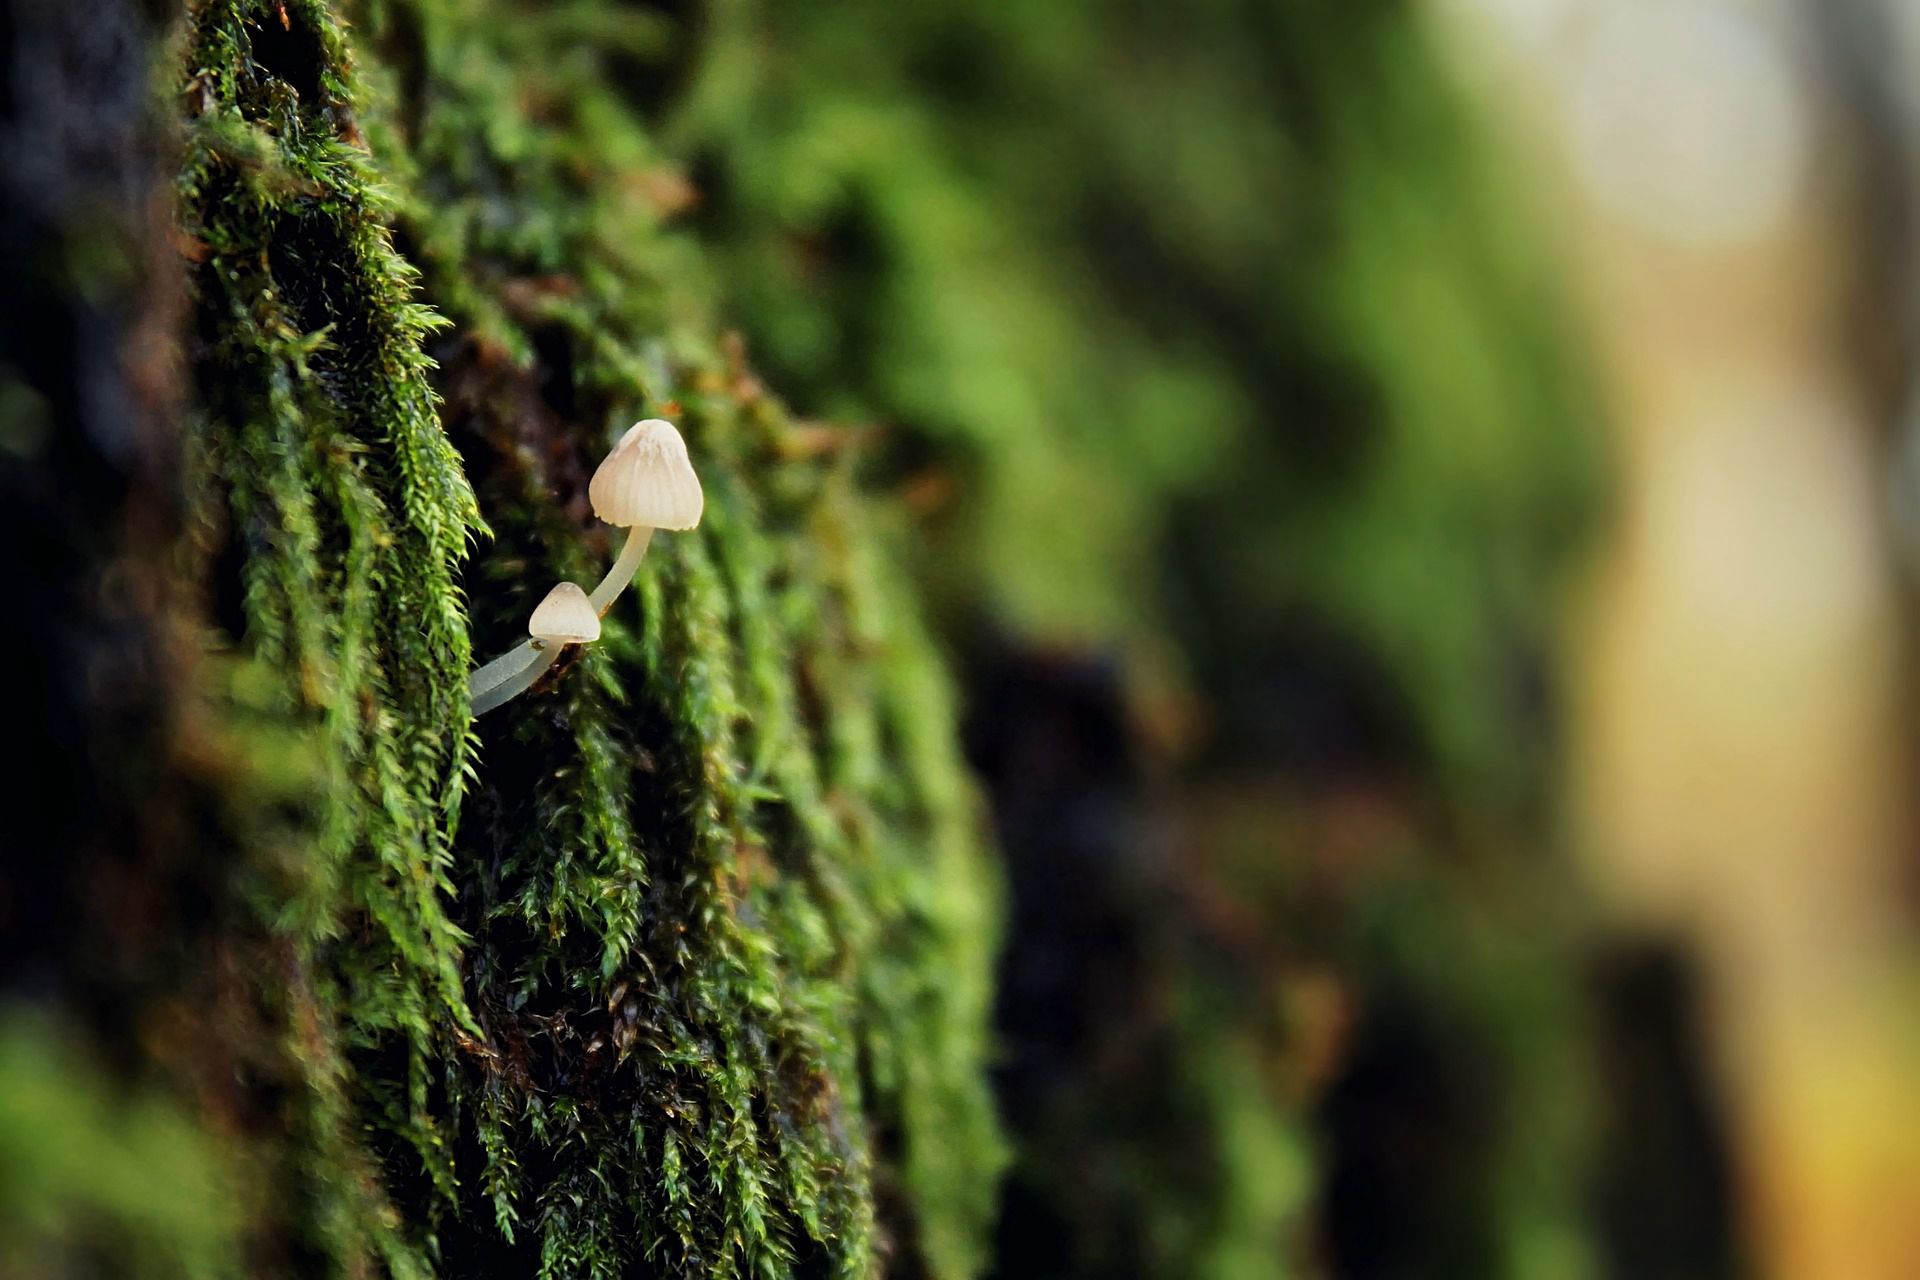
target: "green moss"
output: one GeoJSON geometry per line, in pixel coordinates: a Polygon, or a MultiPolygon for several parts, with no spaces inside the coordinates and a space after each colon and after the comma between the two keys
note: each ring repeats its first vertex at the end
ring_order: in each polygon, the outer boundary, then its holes
{"type": "Polygon", "coordinates": [[[56,1273],[62,1253],[71,1258],[86,1250],[108,1262],[114,1274],[134,1277],[237,1276],[239,1223],[237,1171],[190,1112],[158,1092],[133,1092],[114,1086],[52,1023],[16,1010],[0,1016],[0,1271],[19,1276],[56,1273]]]}
{"type": "Polygon", "coordinates": [[[601,62],[651,39],[643,19],[579,42],[580,6],[369,3],[358,51],[328,5],[258,1],[199,5],[187,51],[189,129],[180,190],[195,254],[204,569],[233,600],[233,638],[272,675],[271,715],[315,734],[325,771],[315,840],[296,890],[263,903],[312,987],[295,1043],[316,1198],[308,1233],[344,1268],[373,1257],[400,1275],[492,1257],[536,1275],[778,1275],[802,1268],[865,1276],[888,1254],[945,1277],[979,1270],[1000,1155],[984,1081],[987,974],[996,918],[974,801],[957,759],[951,697],[888,532],[843,457],[801,457],[795,427],[720,343],[693,245],[667,234],[637,192],[661,162],[650,132],[601,62]],[[481,523],[471,473],[493,529],[469,571],[480,635],[505,644],[555,577],[593,581],[609,548],[579,502],[583,478],[626,422],[664,409],[684,425],[710,494],[702,530],[661,539],[598,646],[470,733],[463,681],[472,656],[458,573],[481,523]]]}

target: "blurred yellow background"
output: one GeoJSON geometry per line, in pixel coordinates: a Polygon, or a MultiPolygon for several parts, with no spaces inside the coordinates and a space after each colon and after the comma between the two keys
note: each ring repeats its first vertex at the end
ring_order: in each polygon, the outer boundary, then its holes
{"type": "Polygon", "coordinates": [[[1717,1073],[1730,1096],[1743,1190],[1740,1211],[1769,1276],[1893,1278],[1920,1274],[1920,960],[1916,950],[1913,586],[1898,516],[1912,507],[1912,295],[1915,10],[1911,5],[1739,3],[1734,0],[1622,0],[1602,4],[1461,0],[1447,7],[1487,107],[1523,135],[1529,178],[1555,219],[1599,355],[1614,447],[1614,508],[1568,623],[1575,703],[1569,772],[1585,872],[1619,922],[1682,937],[1707,971],[1717,1073]]]}

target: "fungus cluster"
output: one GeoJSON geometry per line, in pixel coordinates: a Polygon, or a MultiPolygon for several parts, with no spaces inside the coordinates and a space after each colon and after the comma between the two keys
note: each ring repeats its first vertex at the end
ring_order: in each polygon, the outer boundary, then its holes
{"type": "Polygon", "coordinates": [[[636,422],[621,438],[591,478],[588,495],[597,518],[629,531],[618,558],[590,595],[573,582],[559,582],[535,610],[529,622],[529,640],[472,672],[469,684],[473,715],[482,715],[530,689],[553,664],[566,644],[588,644],[600,638],[600,621],[632,579],[656,529],[685,530],[697,527],[704,507],[703,492],[677,428],[663,419],[636,422]]]}

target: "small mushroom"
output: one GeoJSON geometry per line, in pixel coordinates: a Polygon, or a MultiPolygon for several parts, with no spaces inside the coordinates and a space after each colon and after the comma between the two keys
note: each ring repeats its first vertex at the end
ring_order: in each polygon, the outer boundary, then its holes
{"type": "Polygon", "coordinates": [[[528,625],[530,640],[471,674],[470,681],[472,713],[476,716],[498,707],[530,688],[555,662],[562,648],[569,644],[588,644],[600,638],[601,621],[586,592],[577,584],[565,580],[555,586],[534,610],[528,625]]]}
{"type": "Polygon", "coordinates": [[[600,619],[583,588],[570,581],[563,581],[556,585],[536,608],[529,621],[528,628],[530,636],[542,642],[584,644],[598,640],[601,634],[600,619]]]}
{"type": "Polygon", "coordinates": [[[649,419],[637,423],[625,433],[593,475],[588,495],[596,515],[609,524],[630,529],[619,557],[589,598],[601,616],[631,581],[655,529],[684,530],[697,527],[703,511],[703,492],[689,460],[684,441],[675,427],[663,419],[649,419]]]}
{"type": "Polygon", "coordinates": [[[590,480],[589,497],[596,515],[607,523],[630,529],[624,545],[612,568],[590,595],[570,581],[558,584],[535,611],[529,625],[531,639],[472,672],[469,684],[473,715],[484,714],[530,688],[553,663],[564,645],[589,643],[599,638],[601,617],[630,582],[656,528],[683,530],[698,525],[705,500],[679,431],[668,421],[652,419],[638,422],[623,435],[590,480]]]}

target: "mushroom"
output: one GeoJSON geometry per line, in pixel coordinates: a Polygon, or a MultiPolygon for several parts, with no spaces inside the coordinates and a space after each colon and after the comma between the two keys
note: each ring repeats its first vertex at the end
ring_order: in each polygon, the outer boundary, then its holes
{"type": "Polygon", "coordinates": [[[621,438],[590,479],[589,498],[596,515],[611,525],[630,528],[627,539],[612,568],[589,596],[593,606],[602,617],[631,580],[655,529],[684,530],[696,527],[703,512],[703,492],[689,460],[684,441],[675,427],[663,419],[650,419],[636,423],[621,438]]]}
{"type": "Polygon", "coordinates": [[[534,610],[528,625],[530,640],[476,671],[469,677],[472,712],[475,717],[499,706],[529,689],[555,662],[562,648],[569,644],[588,644],[598,639],[601,633],[600,617],[583,588],[568,580],[557,584],[534,610]]]}
{"type": "Polygon", "coordinates": [[[630,532],[613,566],[590,596],[571,581],[558,584],[535,611],[528,626],[532,639],[470,673],[472,715],[481,715],[527,690],[552,665],[563,645],[588,643],[599,638],[601,617],[630,582],[656,528],[680,530],[696,527],[703,511],[704,495],[677,428],[661,419],[639,421],[624,434],[593,475],[588,494],[597,517],[630,532]]]}

